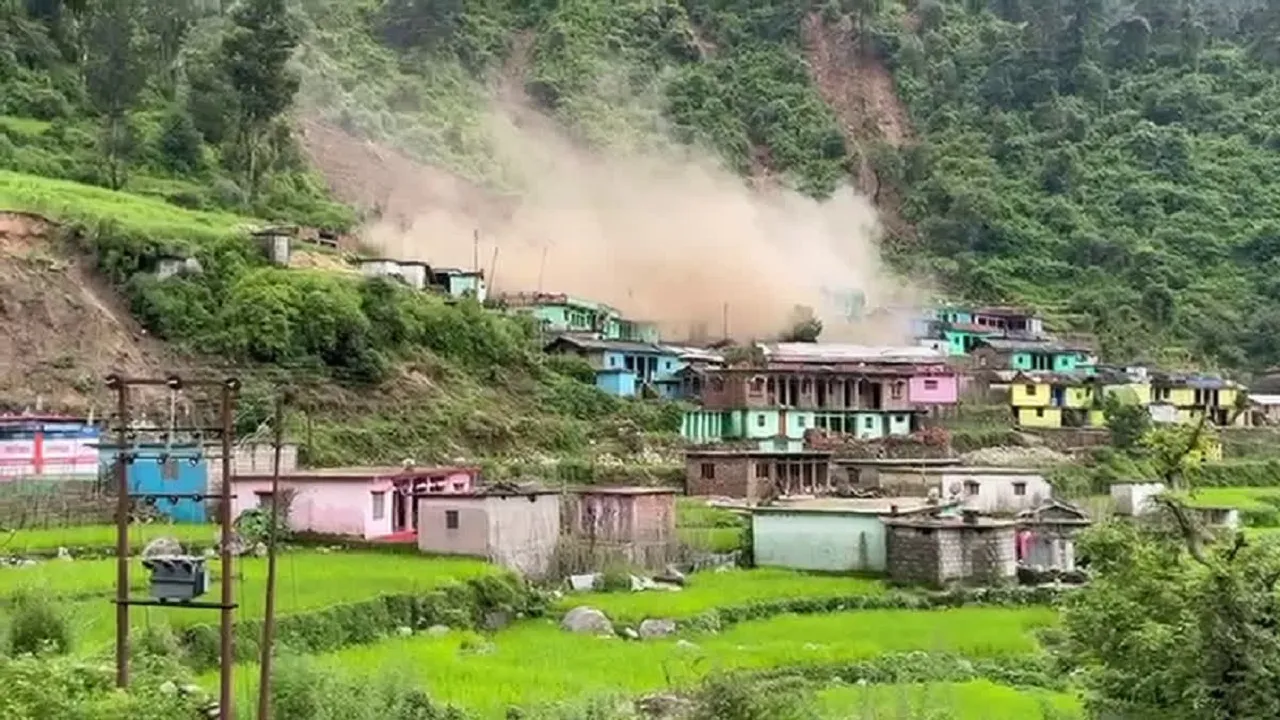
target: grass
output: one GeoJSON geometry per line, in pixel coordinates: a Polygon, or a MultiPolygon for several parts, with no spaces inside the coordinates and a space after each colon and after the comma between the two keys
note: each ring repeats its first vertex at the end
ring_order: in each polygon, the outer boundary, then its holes
{"type": "Polygon", "coordinates": [[[719,572],[702,572],[690,576],[684,589],[676,592],[654,591],[569,594],[558,604],[563,610],[585,604],[599,609],[616,621],[637,621],[647,618],[676,618],[689,617],[717,607],[736,606],[753,602],[805,597],[831,597],[880,593],[885,592],[885,586],[877,580],[850,576],[815,574],[775,568],[760,568],[748,570],[735,569],[719,572]]]}
{"type": "Polygon", "coordinates": [[[0,129],[8,130],[18,134],[32,137],[41,135],[50,128],[51,122],[31,118],[8,116],[0,116],[0,129]]]}
{"type": "Polygon", "coordinates": [[[1188,499],[1190,505],[1198,507],[1232,507],[1242,510],[1268,510],[1280,506],[1280,489],[1244,487],[1210,487],[1197,489],[1188,499]]]}
{"type": "MultiPolygon", "coordinates": [[[[297,552],[280,555],[277,609],[283,615],[372,598],[381,595],[419,592],[457,580],[498,572],[497,568],[477,560],[374,553],[340,553],[297,552]]],[[[0,598],[20,588],[30,588],[48,595],[71,595],[84,598],[69,608],[79,648],[90,653],[109,645],[114,631],[114,608],[107,600],[114,592],[115,560],[51,561],[30,568],[0,568],[0,598]]],[[[260,618],[264,612],[266,559],[253,557],[240,560],[235,569],[240,580],[235,589],[238,613],[251,618],[260,618]]],[[[177,628],[216,620],[216,613],[180,609],[148,608],[134,610],[134,626],[161,622],[177,628]]],[[[131,561],[131,585],[144,588],[147,578],[138,560],[131,561]]],[[[205,599],[219,598],[221,584],[213,581],[205,599]]],[[[213,562],[210,567],[216,572],[220,564],[213,562]]]]}
{"type": "Polygon", "coordinates": [[[699,527],[689,528],[677,527],[677,533],[680,541],[695,549],[715,553],[728,553],[741,547],[744,533],[744,528],[720,527],[699,527]]]}
{"type": "MultiPolygon", "coordinates": [[[[55,550],[60,547],[77,548],[114,549],[116,542],[116,527],[112,525],[86,525],[61,527],[0,531],[0,553],[19,555],[26,553],[55,550]]],[[[205,545],[215,544],[221,527],[213,524],[184,524],[148,523],[132,525],[129,529],[129,543],[132,551],[139,551],[149,542],[160,537],[172,537],[185,544],[190,543],[205,545]]]]}
{"type": "Polygon", "coordinates": [[[707,505],[703,498],[679,497],[676,502],[677,520],[677,529],[680,540],[693,548],[707,552],[724,553],[740,548],[745,528],[745,519],[740,515],[728,509],[707,505]]]}
{"type": "Polygon", "coordinates": [[[59,180],[0,170],[0,210],[12,210],[38,213],[56,221],[92,223],[111,222],[127,231],[156,238],[216,238],[238,233],[260,222],[230,213],[187,210],[157,199],[64,180],[59,180]]]}
{"type": "Polygon", "coordinates": [[[944,683],[831,687],[818,693],[818,703],[823,720],[849,720],[867,718],[878,720],[917,720],[921,718],[937,718],[943,720],[1022,720],[1083,718],[1080,700],[1073,695],[1036,689],[1021,689],[981,680],[960,683],[944,683]]]}
{"type": "MultiPolygon", "coordinates": [[[[372,676],[394,669],[411,668],[433,697],[487,717],[500,718],[509,706],[535,707],[604,695],[637,694],[663,687],[690,684],[714,670],[760,669],[854,661],[886,653],[919,650],[949,651],[976,657],[1006,657],[1036,651],[1032,630],[1054,623],[1056,612],[1047,608],[1016,609],[962,608],[938,611],[868,611],[805,616],[783,616],[740,624],[720,634],[693,637],[693,646],[671,639],[640,642],[586,637],[563,632],[551,621],[527,621],[485,639],[471,633],[454,632],[442,637],[397,638],[321,656],[324,663],[372,676]]],[[[256,677],[256,669],[241,665],[240,676],[256,677]]],[[[206,684],[217,682],[212,674],[202,677],[206,684]]]]}

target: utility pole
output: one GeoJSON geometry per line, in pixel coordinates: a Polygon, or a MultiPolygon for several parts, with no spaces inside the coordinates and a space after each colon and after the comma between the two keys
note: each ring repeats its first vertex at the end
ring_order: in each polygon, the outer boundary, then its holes
{"type": "Polygon", "coordinates": [[[477,228],[473,230],[473,269],[476,273],[480,273],[479,256],[479,230],[477,228]]]}
{"type": "Polygon", "coordinates": [[[231,458],[234,430],[233,404],[241,383],[236,378],[214,381],[186,381],[175,375],[164,378],[128,378],[117,372],[106,379],[107,386],[117,392],[117,410],[119,423],[117,455],[117,583],[115,603],[117,607],[116,652],[117,686],[123,689],[129,684],[129,609],[132,605],[214,609],[221,610],[221,637],[219,718],[225,720],[233,718],[232,674],[234,665],[232,634],[235,608],[233,586],[231,507],[231,458]],[[131,499],[167,498],[175,502],[182,497],[201,501],[208,499],[204,493],[129,493],[127,468],[134,461],[134,451],[126,447],[129,442],[129,388],[134,386],[167,387],[174,394],[186,386],[219,387],[221,394],[221,422],[219,427],[170,427],[170,441],[175,432],[220,432],[222,437],[223,469],[220,497],[222,584],[221,603],[191,601],[169,602],[158,599],[132,599],[129,594],[129,571],[128,518],[131,499]]]}
{"type": "Polygon", "coordinates": [[[275,406],[273,471],[271,487],[271,501],[268,546],[265,609],[261,645],[259,694],[258,699],[258,720],[270,720],[270,685],[272,666],[272,650],[275,616],[277,553],[277,536],[282,448],[285,399],[282,395],[277,397],[275,406]]]}

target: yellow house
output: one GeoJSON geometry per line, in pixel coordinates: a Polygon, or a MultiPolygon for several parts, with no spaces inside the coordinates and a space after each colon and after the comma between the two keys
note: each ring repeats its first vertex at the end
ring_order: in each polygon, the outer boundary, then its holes
{"type": "Polygon", "coordinates": [[[1218,426],[1232,425],[1243,426],[1248,424],[1248,413],[1235,413],[1235,407],[1243,391],[1236,383],[1216,377],[1200,376],[1159,376],[1152,385],[1152,417],[1159,422],[1197,423],[1208,410],[1208,422],[1218,426]]]}
{"type": "Polygon", "coordinates": [[[1010,381],[1010,398],[1018,426],[1036,428],[1058,428],[1064,426],[1064,416],[1069,420],[1066,425],[1077,426],[1088,424],[1088,410],[1094,403],[1094,388],[1088,376],[1061,374],[1034,374],[1019,373],[1010,381]]]}

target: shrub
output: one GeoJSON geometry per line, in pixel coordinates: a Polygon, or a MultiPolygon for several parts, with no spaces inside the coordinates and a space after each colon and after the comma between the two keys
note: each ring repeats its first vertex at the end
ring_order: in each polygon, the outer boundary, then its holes
{"type": "Polygon", "coordinates": [[[55,653],[64,654],[71,649],[73,640],[70,627],[62,607],[50,599],[23,591],[15,594],[11,601],[12,609],[8,634],[8,646],[11,655],[55,653]]]}

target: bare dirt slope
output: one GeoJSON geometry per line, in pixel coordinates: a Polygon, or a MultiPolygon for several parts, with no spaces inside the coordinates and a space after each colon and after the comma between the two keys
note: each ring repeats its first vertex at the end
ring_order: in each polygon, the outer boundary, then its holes
{"type": "Polygon", "coordinates": [[[859,189],[874,199],[888,228],[898,237],[910,237],[911,229],[898,213],[900,199],[879,181],[868,159],[871,146],[878,141],[898,148],[911,140],[911,127],[907,110],[897,95],[892,75],[882,62],[860,44],[852,19],[847,16],[835,22],[825,22],[821,12],[812,12],[803,20],[802,30],[808,64],[819,93],[839,118],[847,141],[857,148],[861,159],[857,180],[859,189]]]}
{"type": "Polygon", "coordinates": [[[85,411],[94,406],[100,414],[107,409],[109,400],[102,379],[115,370],[137,375],[165,372],[168,368],[163,344],[145,335],[118,297],[94,271],[90,260],[65,251],[54,239],[57,227],[37,216],[0,211],[0,408],[21,409],[41,404],[48,411],[85,411]]]}

